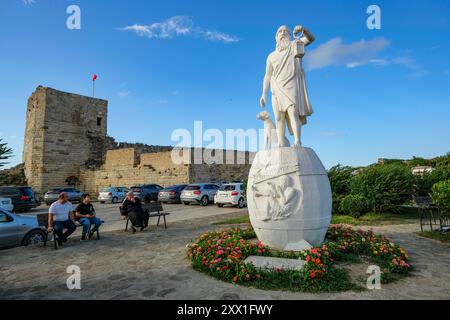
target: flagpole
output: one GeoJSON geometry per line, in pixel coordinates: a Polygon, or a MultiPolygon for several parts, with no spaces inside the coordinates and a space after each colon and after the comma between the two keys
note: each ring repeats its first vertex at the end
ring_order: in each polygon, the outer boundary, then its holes
{"type": "Polygon", "coordinates": [[[95,80],[93,80],[93,98],[95,98],[95,80]]]}

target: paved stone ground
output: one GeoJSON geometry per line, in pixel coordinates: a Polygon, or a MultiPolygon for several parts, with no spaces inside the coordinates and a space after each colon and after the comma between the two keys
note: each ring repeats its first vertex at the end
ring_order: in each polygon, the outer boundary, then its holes
{"type": "MultiPolygon", "coordinates": [[[[0,299],[429,299],[450,299],[450,246],[417,236],[412,233],[417,230],[417,225],[408,225],[381,227],[374,228],[375,231],[385,233],[411,253],[412,261],[418,270],[412,276],[393,284],[385,285],[379,291],[347,292],[332,294],[313,294],[265,291],[223,283],[191,269],[185,254],[187,244],[204,231],[220,228],[210,223],[225,218],[218,216],[211,216],[202,219],[174,222],[170,224],[168,230],[152,228],[148,231],[134,235],[120,231],[104,233],[102,240],[79,243],[75,237],[63,249],[54,251],[51,247],[43,248],[18,248],[0,251],[0,299]],[[66,267],[75,264],[81,268],[82,276],[82,290],[68,290],[66,286],[66,267]]],[[[242,212],[237,214],[227,214],[225,217],[244,214],[242,212]]]]}

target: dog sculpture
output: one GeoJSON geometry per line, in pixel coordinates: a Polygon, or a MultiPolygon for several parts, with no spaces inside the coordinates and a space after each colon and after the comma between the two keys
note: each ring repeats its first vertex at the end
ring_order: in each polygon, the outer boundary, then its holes
{"type": "MultiPolygon", "coordinates": [[[[269,114],[267,111],[263,111],[257,115],[257,119],[262,120],[264,123],[264,149],[267,150],[272,148],[273,147],[278,147],[278,140],[276,127],[271,119],[269,114]]],[[[284,142],[285,146],[289,147],[290,143],[286,137],[284,137],[284,142]]]]}

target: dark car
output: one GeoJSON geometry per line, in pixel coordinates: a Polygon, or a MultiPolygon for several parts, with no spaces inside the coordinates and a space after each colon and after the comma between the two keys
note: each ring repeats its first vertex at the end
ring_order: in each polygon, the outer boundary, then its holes
{"type": "Polygon", "coordinates": [[[23,186],[24,187],[8,186],[0,187],[0,197],[5,198],[11,198],[14,207],[14,211],[18,212],[21,211],[28,211],[40,205],[39,201],[37,200],[32,188],[23,186]]]}
{"type": "Polygon", "coordinates": [[[180,196],[182,191],[186,188],[187,184],[183,184],[181,185],[175,185],[168,187],[165,188],[159,191],[158,197],[158,201],[165,203],[181,203],[180,196]]]}
{"type": "Polygon", "coordinates": [[[144,184],[146,185],[141,185],[132,187],[130,188],[133,192],[135,196],[147,203],[151,201],[157,201],[158,199],[158,195],[159,191],[163,189],[160,185],[154,184],[144,184]]]}

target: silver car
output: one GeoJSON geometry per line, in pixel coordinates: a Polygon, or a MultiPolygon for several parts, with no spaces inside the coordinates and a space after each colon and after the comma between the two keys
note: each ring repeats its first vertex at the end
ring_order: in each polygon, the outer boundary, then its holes
{"type": "Polygon", "coordinates": [[[220,187],[216,184],[210,183],[202,183],[200,184],[191,184],[186,187],[182,192],[180,198],[181,202],[182,202],[186,205],[193,203],[198,203],[203,206],[207,206],[210,203],[214,201],[214,197],[220,187]]]}
{"type": "Polygon", "coordinates": [[[83,193],[77,189],[69,187],[65,187],[67,188],[57,188],[51,189],[46,192],[44,196],[44,200],[47,205],[51,205],[54,202],[58,200],[59,196],[62,192],[66,192],[68,194],[69,198],[68,200],[71,202],[81,202],[81,198],[83,193]]]}
{"type": "Polygon", "coordinates": [[[125,198],[128,191],[129,193],[129,189],[124,187],[109,187],[102,189],[99,193],[98,198],[99,202],[103,203],[107,202],[116,203],[123,201],[125,198]]]}
{"type": "Polygon", "coordinates": [[[16,215],[0,208],[0,248],[5,248],[19,246],[37,245],[44,242],[46,235],[46,230],[39,226],[38,221],[36,216],[16,215]]]}

